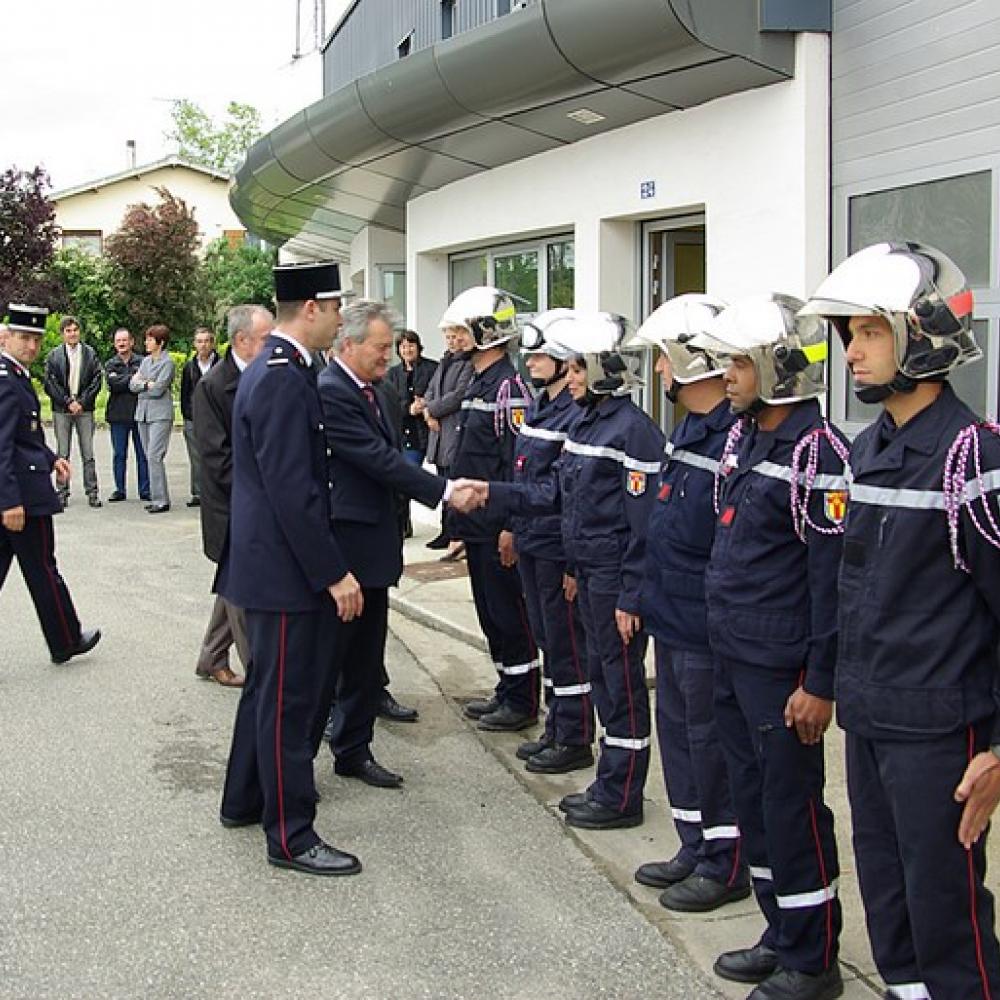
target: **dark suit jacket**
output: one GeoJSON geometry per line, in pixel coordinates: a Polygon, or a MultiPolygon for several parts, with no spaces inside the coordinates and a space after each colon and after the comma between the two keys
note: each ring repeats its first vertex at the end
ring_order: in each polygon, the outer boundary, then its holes
{"type": "MultiPolygon", "coordinates": [[[[426,451],[429,429],[422,416],[413,418],[408,411],[412,401],[407,388],[407,373],[404,363],[399,363],[389,368],[383,383],[393,390],[399,402],[400,412],[400,429],[407,423],[413,430],[415,443],[421,451],[426,451]]],[[[413,370],[413,396],[424,397],[438,366],[438,362],[420,356],[413,370]]]]}
{"type": "MultiPolygon", "coordinates": [[[[187,361],[182,368],[180,392],[180,407],[183,420],[193,420],[193,399],[195,388],[203,377],[196,355],[187,361]]],[[[210,371],[219,364],[220,356],[213,350],[210,362],[211,366],[210,371]]]]}
{"type": "Polygon", "coordinates": [[[195,434],[201,457],[201,476],[200,513],[204,553],[213,562],[220,562],[228,532],[232,478],[232,442],[231,438],[234,402],[241,374],[230,349],[224,359],[199,380],[195,388],[192,405],[195,434]]]}
{"type": "Polygon", "coordinates": [[[110,394],[106,406],[106,419],[107,423],[134,423],[138,396],[130,390],[130,379],[138,372],[143,356],[134,352],[127,364],[116,353],[105,363],[105,376],[110,394]]]}
{"type": "Polygon", "coordinates": [[[233,458],[229,534],[216,582],[216,591],[238,607],[269,612],[316,612],[329,600],[325,589],[345,576],[349,568],[331,533],[329,518],[329,488],[323,418],[312,372],[297,349],[285,339],[271,335],[260,354],[241,376],[234,402],[232,436],[233,458]]]}
{"type": "MultiPolygon", "coordinates": [[[[66,412],[72,399],[69,390],[69,365],[66,345],[62,344],[53,349],[46,358],[43,386],[46,394],[51,398],[53,412],[66,412]]],[[[83,406],[84,411],[93,412],[98,394],[102,386],[103,375],[101,364],[93,348],[89,345],[81,342],[81,368],[77,401],[83,406]]]]}
{"type": "Polygon", "coordinates": [[[50,515],[61,511],[61,504],[51,482],[51,473],[57,455],[46,445],[40,417],[40,405],[29,376],[23,368],[7,357],[0,356],[0,511],[23,505],[26,515],[50,515]]]}
{"type": "Polygon", "coordinates": [[[432,508],[442,499],[446,481],[410,464],[400,454],[390,414],[383,412],[381,420],[377,420],[363,392],[338,363],[332,363],[319,377],[319,389],[323,410],[331,480],[330,513],[334,536],[351,570],[363,587],[380,588],[395,585],[402,572],[402,542],[399,530],[395,493],[402,493],[432,508]]]}

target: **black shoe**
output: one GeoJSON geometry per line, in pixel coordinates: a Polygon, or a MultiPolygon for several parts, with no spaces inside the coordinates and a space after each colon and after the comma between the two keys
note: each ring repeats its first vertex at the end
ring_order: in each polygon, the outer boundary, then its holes
{"type": "Polygon", "coordinates": [[[154,503],[156,504],[151,504],[146,507],[147,512],[151,514],[158,514],[170,511],[170,503],[154,503]]]}
{"type": "Polygon", "coordinates": [[[474,719],[478,719],[497,710],[501,706],[495,695],[485,699],[473,699],[466,703],[464,707],[464,714],[469,718],[474,719]]]}
{"type": "Polygon", "coordinates": [[[686,860],[679,854],[670,860],[661,862],[652,862],[641,865],[634,873],[635,881],[646,886],[663,889],[685,880],[692,874],[695,868],[695,862],[686,860]]]}
{"type": "Polygon", "coordinates": [[[480,716],[477,725],[480,730],[489,731],[518,731],[533,725],[537,723],[537,714],[518,712],[506,705],[500,705],[496,710],[480,716]]]}
{"type": "Polygon", "coordinates": [[[127,498],[125,493],[120,491],[114,491],[108,498],[108,502],[118,502],[125,501],[127,498]]]}
{"type": "Polygon", "coordinates": [[[643,814],[642,809],[634,813],[625,814],[604,805],[592,799],[588,799],[584,804],[566,809],[566,823],[574,827],[599,830],[636,827],[643,822],[643,814]]]}
{"type": "Polygon", "coordinates": [[[200,498],[196,496],[192,496],[186,503],[186,507],[191,508],[195,508],[200,507],[200,498]]]}
{"type": "Polygon", "coordinates": [[[367,758],[345,765],[338,761],[334,764],[334,770],[337,775],[356,778],[373,787],[386,788],[399,788],[403,783],[403,777],[388,770],[372,758],[367,758]]]}
{"type": "Polygon", "coordinates": [[[60,497],[60,503],[63,510],[67,509],[69,505],[69,496],[60,497]]]}
{"type": "Polygon", "coordinates": [[[68,650],[61,654],[52,656],[52,662],[56,664],[63,664],[69,661],[73,657],[85,654],[94,648],[101,639],[101,633],[100,628],[81,632],[80,637],[76,644],[68,650]]]}
{"type": "Polygon", "coordinates": [[[526,770],[535,773],[548,773],[553,774],[566,773],[592,766],[594,762],[593,754],[590,745],[578,746],[564,745],[556,743],[530,757],[526,763],[526,770]]]}
{"type": "Polygon", "coordinates": [[[146,493],[140,493],[139,497],[140,501],[149,502],[151,498],[150,494],[146,493]]]}
{"type": "Polygon", "coordinates": [[[401,705],[388,690],[384,690],[379,701],[377,712],[378,716],[388,721],[413,723],[418,720],[419,715],[416,709],[401,705]]]}
{"type": "Polygon", "coordinates": [[[835,962],[831,968],[819,974],[809,974],[790,969],[779,969],[754,989],[746,1000],[834,1000],[843,994],[843,983],[838,963],[835,962]]]}
{"type": "Polygon", "coordinates": [[[408,521],[405,525],[403,531],[403,536],[404,540],[412,538],[414,534],[412,523],[408,521]]]}
{"type": "Polygon", "coordinates": [[[714,972],[720,977],[731,981],[745,983],[761,983],[774,973],[778,964],[776,951],[759,943],[753,947],[725,952],[718,957],[713,966],[714,972]]]}
{"type": "Polygon", "coordinates": [[[751,888],[748,878],[732,886],[728,886],[718,881],[702,876],[693,874],[686,879],[667,888],[659,897],[660,905],[667,909],[682,912],[711,912],[729,903],[745,899],[751,894],[751,888]]]}
{"type": "Polygon", "coordinates": [[[575,809],[584,805],[590,800],[590,794],[588,789],[582,792],[568,794],[562,798],[558,804],[558,809],[564,813],[568,813],[571,809],[575,809]]]}
{"type": "Polygon", "coordinates": [[[320,843],[310,849],[291,858],[275,857],[268,855],[268,863],[275,866],[314,875],[327,876],[345,876],[359,873],[362,869],[361,861],[355,856],[337,849],[321,841],[320,843]]]}
{"type": "Polygon", "coordinates": [[[91,508],[100,508],[104,505],[97,495],[88,497],[88,503],[91,508]]]}
{"type": "Polygon", "coordinates": [[[555,739],[544,733],[539,739],[524,742],[519,745],[516,751],[516,755],[518,759],[525,761],[546,749],[554,745],[555,739]]]}
{"type": "Polygon", "coordinates": [[[237,818],[229,817],[220,812],[219,819],[221,825],[227,829],[235,829],[259,824],[262,818],[261,815],[257,815],[237,818]]]}
{"type": "Polygon", "coordinates": [[[426,543],[425,547],[432,550],[444,550],[448,548],[451,540],[443,534],[439,534],[437,537],[426,543]]]}

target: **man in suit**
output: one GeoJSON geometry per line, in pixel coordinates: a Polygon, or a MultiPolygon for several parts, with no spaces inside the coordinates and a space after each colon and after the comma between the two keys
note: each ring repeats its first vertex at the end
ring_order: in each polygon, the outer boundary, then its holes
{"type": "Polygon", "coordinates": [[[127,328],[119,328],[114,335],[115,354],[105,364],[105,375],[109,391],[105,417],[110,429],[113,453],[113,471],[116,489],[108,498],[108,502],[120,502],[126,500],[126,488],[128,449],[130,437],[136,454],[138,489],[140,499],[148,502],[150,498],[149,470],[135,418],[138,397],[130,389],[131,378],[137,373],[142,359],[134,350],[134,337],[127,328]]]}
{"type": "Polygon", "coordinates": [[[215,349],[215,335],[206,327],[197,327],[193,340],[195,355],[186,362],[181,373],[180,405],[183,422],[184,438],[189,461],[190,473],[190,497],[186,505],[190,507],[198,507],[201,501],[200,477],[201,473],[201,462],[194,425],[193,403],[194,393],[201,378],[208,374],[221,359],[215,349]]]}
{"type": "Polygon", "coordinates": [[[260,354],[241,376],[233,407],[232,468],[229,532],[217,578],[216,592],[245,611],[253,667],[239,702],[220,815],[225,827],[263,824],[269,864],[322,876],[352,875],[362,870],[360,860],[325,843],[314,830],[316,795],[313,773],[313,723],[327,684],[325,667],[333,621],[351,622],[362,612],[363,593],[330,530],[328,471],[322,412],[314,379],[312,352],[329,348],[339,326],[343,290],[336,263],[280,266],[274,269],[278,324],[260,354]]]}
{"type": "MultiPolygon", "coordinates": [[[[331,483],[330,513],[334,539],[363,591],[363,612],[355,622],[337,624],[333,650],[333,666],[323,708],[337,696],[330,742],[337,774],[356,777],[376,787],[398,787],[403,779],[380,765],[372,756],[371,741],[382,688],[388,607],[388,588],[397,583],[402,571],[402,541],[396,496],[399,492],[432,508],[443,500],[458,504],[468,499],[464,488],[409,463],[400,452],[397,433],[373,386],[386,374],[393,346],[393,312],[381,303],[362,300],[344,309],[344,321],[336,342],[336,355],[319,379],[331,483]]],[[[319,712],[314,738],[318,749],[327,712],[319,712]]]]}
{"type": "MultiPolygon", "coordinates": [[[[196,383],[192,403],[192,414],[197,449],[201,462],[201,522],[204,553],[214,564],[221,560],[228,531],[232,477],[232,447],[231,436],[234,399],[242,372],[259,353],[274,324],[274,318],[267,308],[256,305],[239,305],[230,310],[227,317],[229,349],[224,359],[196,383]]],[[[229,649],[234,644],[245,669],[249,667],[250,657],[243,611],[217,593],[196,666],[196,675],[228,687],[242,687],[244,679],[229,667],[229,649]]]]}
{"type": "Polygon", "coordinates": [[[0,589],[5,580],[13,558],[17,557],[54,663],[61,664],[92,649],[102,637],[99,630],[82,631],[71,597],[55,561],[52,516],[63,508],[50,480],[53,471],[68,484],[71,472],[69,461],[47,447],[41,422],[39,401],[32,385],[29,368],[39,353],[48,310],[30,306],[12,304],[0,359],[0,589]]]}
{"type": "MultiPolygon", "coordinates": [[[[94,349],[82,342],[80,322],[68,314],[59,322],[63,344],[51,351],[46,360],[43,386],[52,403],[52,414],[59,457],[69,460],[72,436],[75,429],[83,470],[84,485],[90,508],[101,508],[93,447],[95,424],[94,411],[97,397],[102,386],[102,367],[94,349]]],[[[70,482],[57,473],[56,482],[62,506],[67,507],[70,495],[70,482]]]]}

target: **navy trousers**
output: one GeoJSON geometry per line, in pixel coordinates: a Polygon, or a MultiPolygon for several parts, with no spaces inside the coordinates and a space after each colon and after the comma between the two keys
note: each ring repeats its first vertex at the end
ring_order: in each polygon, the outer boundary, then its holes
{"type": "Polygon", "coordinates": [[[641,632],[627,644],[623,642],[616,625],[615,612],[620,590],[620,576],[617,568],[577,568],[578,599],[586,630],[589,670],[593,699],[604,733],[600,741],[600,753],[595,781],[590,789],[591,796],[602,805],[624,814],[635,814],[642,810],[642,796],[649,765],[650,727],[649,699],[645,681],[644,656],[648,638],[641,632]]]}
{"type": "Polygon", "coordinates": [[[893,997],[967,1000],[1000,996],[1000,954],[994,928],[994,899],[983,883],[986,869],[986,835],[968,852],[956,839],[962,808],[952,797],[971,756],[989,746],[989,725],[934,738],[909,742],[867,739],[847,733],[847,777],[852,816],[855,855],[871,944],[876,964],[893,997]]]}
{"type": "Polygon", "coordinates": [[[591,745],[594,737],[594,717],[587,659],[586,635],[577,603],[566,601],[563,589],[564,562],[539,558],[521,553],[518,561],[529,624],[538,646],[543,651],[543,669],[547,708],[545,732],[549,739],[563,745],[591,745]]]}
{"type": "Polygon", "coordinates": [[[313,828],[315,804],[313,725],[325,686],[329,656],[320,656],[318,650],[329,649],[334,612],[325,610],[309,613],[245,611],[253,668],[249,673],[238,706],[220,813],[234,820],[262,820],[269,856],[291,858],[316,845],[320,840],[313,828]]]}
{"type": "Polygon", "coordinates": [[[655,643],[656,671],[656,726],[663,773],[672,815],[682,846],[680,853],[694,868],[695,874],[729,885],[745,878],[738,826],[731,800],[727,767],[716,728],[714,701],[714,658],[711,653],[669,649],[658,639],[655,643]]]}
{"type": "Polygon", "coordinates": [[[842,917],[837,891],[839,869],[832,814],[824,801],[824,743],[807,746],[800,742],[794,730],[785,726],[783,715],[787,699],[799,685],[799,673],[767,669],[717,657],[715,697],[716,725],[730,774],[732,799],[741,832],[741,841],[759,905],[768,923],[762,942],[777,952],[779,966],[815,975],[831,966],[837,959],[842,917]]]}
{"type": "Polygon", "coordinates": [[[139,496],[143,498],[150,498],[150,486],[148,465],[136,422],[126,423],[116,422],[109,424],[113,451],[113,471],[116,491],[125,494],[127,490],[127,468],[129,441],[131,440],[135,451],[137,467],[137,484],[139,496]]]}
{"type": "Polygon", "coordinates": [[[539,657],[529,624],[517,567],[504,568],[500,563],[496,539],[484,541],[466,541],[466,552],[473,597],[479,623],[486,638],[491,656],[499,675],[494,694],[500,703],[519,713],[536,714],[539,706],[539,657]]]}
{"type": "Polygon", "coordinates": [[[48,647],[53,658],[64,655],[80,641],[80,623],[68,590],[56,564],[54,550],[53,520],[51,516],[26,516],[23,531],[11,532],[0,526],[0,589],[6,579],[12,560],[16,556],[36,611],[48,647]]]}

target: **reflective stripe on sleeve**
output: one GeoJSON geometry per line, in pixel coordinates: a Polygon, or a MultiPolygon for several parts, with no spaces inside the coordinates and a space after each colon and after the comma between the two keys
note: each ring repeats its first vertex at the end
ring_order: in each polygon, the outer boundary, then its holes
{"type": "Polygon", "coordinates": [[[534,438],[557,442],[563,442],[568,438],[566,433],[547,429],[534,427],[524,424],[518,430],[519,434],[525,437],[534,438]]]}
{"type": "Polygon", "coordinates": [[[665,451],[668,460],[708,471],[714,474],[718,472],[720,465],[720,461],[683,449],[675,449],[669,442],[665,451]]]}
{"type": "Polygon", "coordinates": [[[895,984],[886,983],[887,991],[886,996],[895,1000],[931,1000],[931,995],[926,986],[923,982],[915,982],[911,983],[895,984]]]}
{"type": "MultiPolygon", "coordinates": [[[[753,466],[752,470],[766,477],[781,480],[792,484],[792,471],[790,467],[767,461],[762,461],[753,466]]],[[[817,474],[813,481],[813,487],[824,490],[847,490],[851,486],[849,479],[843,475],[817,474]]],[[[805,474],[800,472],[799,479],[800,484],[805,485],[805,474]]]]}
{"type": "Polygon", "coordinates": [[[704,840],[717,840],[738,839],[741,835],[738,827],[734,825],[714,827],[707,827],[703,829],[702,833],[704,840]]]}
{"type": "Polygon", "coordinates": [[[700,824],[702,821],[702,815],[700,810],[691,810],[672,808],[671,813],[673,818],[680,821],[700,824]]]}
{"type": "Polygon", "coordinates": [[[814,891],[785,895],[774,894],[779,908],[788,910],[793,909],[808,908],[825,904],[837,896],[839,879],[834,879],[828,887],[814,891]]]}
{"type": "Polygon", "coordinates": [[[654,474],[659,473],[661,466],[661,462],[643,462],[630,456],[619,450],[600,446],[596,446],[579,443],[567,439],[564,446],[566,451],[588,457],[607,458],[617,462],[629,469],[654,474]]]}
{"type": "Polygon", "coordinates": [[[752,879],[756,879],[762,881],[773,881],[773,873],[771,868],[767,867],[761,867],[749,866],[749,873],[752,879]]]}
{"type": "Polygon", "coordinates": [[[471,400],[462,400],[461,407],[462,410],[473,410],[483,412],[495,412],[497,409],[497,404],[488,402],[478,399],[471,400]]]}
{"type": "Polygon", "coordinates": [[[592,685],[588,682],[586,683],[567,686],[553,686],[552,689],[554,695],[558,697],[565,697],[589,694],[592,690],[592,685]]]}
{"type": "Polygon", "coordinates": [[[607,746],[612,746],[635,751],[646,749],[650,746],[650,737],[636,739],[615,737],[605,734],[604,741],[607,746]]]}

